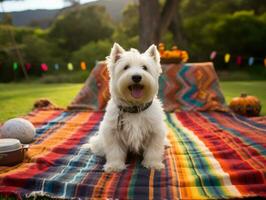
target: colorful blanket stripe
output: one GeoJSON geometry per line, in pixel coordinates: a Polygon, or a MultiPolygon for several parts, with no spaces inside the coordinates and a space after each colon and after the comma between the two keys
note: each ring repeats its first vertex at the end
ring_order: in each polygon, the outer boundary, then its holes
{"type": "Polygon", "coordinates": [[[168,136],[172,146],[166,149],[164,162],[166,167],[163,171],[148,170],[141,166],[141,159],[137,157],[129,157],[127,163],[127,169],[119,173],[103,173],[104,159],[91,154],[89,150],[81,148],[96,131],[103,116],[103,112],[70,112],[47,110],[32,113],[26,117],[38,127],[36,140],[31,146],[23,163],[12,167],[0,167],[0,197],[14,196],[20,198],[42,196],[70,199],[104,199],[108,198],[117,199],[211,199],[257,197],[266,197],[266,153],[265,149],[266,145],[265,137],[266,131],[266,124],[256,122],[242,117],[224,113],[212,112],[208,113],[190,112],[167,113],[165,120],[168,126],[169,132],[168,136]]]}

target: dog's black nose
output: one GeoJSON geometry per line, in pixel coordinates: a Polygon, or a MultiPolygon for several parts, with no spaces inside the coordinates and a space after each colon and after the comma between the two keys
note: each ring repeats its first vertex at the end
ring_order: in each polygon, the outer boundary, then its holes
{"type": "Polygon", "coordinates": [[[132,79],[135,83],[139,83],[141,81],[142,77],[139,75],[134,75],[133,74],[132,79]]]}

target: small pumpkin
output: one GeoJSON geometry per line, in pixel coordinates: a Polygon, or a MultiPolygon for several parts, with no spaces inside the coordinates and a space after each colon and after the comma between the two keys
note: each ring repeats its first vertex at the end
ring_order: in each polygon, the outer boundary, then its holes
{"type": "Polygon", "coordinates": [[[244,93],[240,97],[236,97],[232,99],[229,105],[230,108],[236,113],[241,115],[250,117],[253,116],[259,116],[261,110],[261,106],[260,102],[258,98],[254,96],[250,96],[244,93]]]}

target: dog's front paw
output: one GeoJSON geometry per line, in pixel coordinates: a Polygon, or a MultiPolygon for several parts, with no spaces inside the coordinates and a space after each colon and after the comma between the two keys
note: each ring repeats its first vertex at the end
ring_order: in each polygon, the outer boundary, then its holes
{"type": "Polygon", "coordinates": [[[147,161],[143,160],[142,163],[142,164],[145,168],[152,169],[161,170],[165,168],[165,165],[161,162],[147,161]]]}
{"type": "Polygon", "coordinates": [[[126,169],[126,165],[124,163],[120,163],[116,162],[117,163],[106,163],[104,166],[104,171],[107,172],[119,172],[125,169],[126,169]]]}

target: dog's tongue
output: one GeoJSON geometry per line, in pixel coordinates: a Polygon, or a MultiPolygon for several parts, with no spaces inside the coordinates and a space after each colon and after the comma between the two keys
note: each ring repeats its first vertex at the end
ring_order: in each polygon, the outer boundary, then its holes
{"type": "Polygon", "coordinates": [[[135,85],[136,86],[132,86],[131,95],[135,98],[141,98],[143,95],[143,88],[141,86],[135,85]]]}

